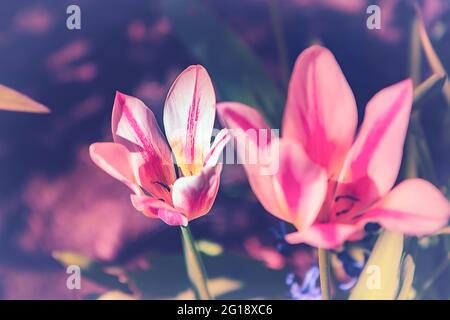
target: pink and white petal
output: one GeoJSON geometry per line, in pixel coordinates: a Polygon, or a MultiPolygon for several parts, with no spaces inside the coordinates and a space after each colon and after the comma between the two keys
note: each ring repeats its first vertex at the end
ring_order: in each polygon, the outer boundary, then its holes
{"type": "Polygon", "coordinates": [[[120,144],[109,142],[104,142],[102,143],[94,143],[90,145],[89,150],[90,156],[93,162],[111,176],[127,185],[134,193],[139,194],[141,193],[141,191],[133,171],[130,153],[125,147],[120,144]]]}
{"type": "Polygon", "coordinates": [[[305,243],[317,248],[332,249],[339,247],[347,240],[354,241],[362,237],[363,233],[361,231],[356,225],[332,223],[325,224],[314,224],[309,228],[305,230],[285,235],[285,239],[288,243],[293,244],[305,243]]]}
{"type": "Polygon", "coordinates": [[[356,103],[351,89],[334,56],[328,49],[315,45],[302,52],[296,61],[289,85],[287,102],[283,118],[282,136],[294,139],[301,144],[312,161],[321,165],[327,169],[329,177],[337,178],[344,158],[353,141],[358,119],[356,103]]]}
{"type": "Polygon", "coordinates": [[[166,197],[166,190],[161,187],[161,183],[169,187],[175,181],[176,177],[172,159],[171,152],[163,136],[152,111],[140,100],[134,97],[117,92],[114,103],[112,119],[112,129],[115,142],[121,143],[129,149],[132,154],[135,172],[135,174],[139,179],[141,186],[156,197],[166,197]]]}
{"type": "Polygon", "coordinates": [[[142,196],[131,195],[131,201],[134,207],[145,215],[151,218],[158,218],[167,224],[173,226],[187,226],[188,222],[187,218],[182,214],[166,203],[158,199],[144,195],[142,196]]]}
{"type": "Polygon", "coordinates": [[[437,188],[427,181],[420,179],[409,179],[404,181],[397,186],[382,199],[366,212],[361,219],[362,223],[370,221],[378,223],[387,229],[411,235],[419,236],[432,234],[447,225],[450,215],[450,203],[437,188]]]}
{"type": "Polygon", "coordinates": [[[280,162],[279,167],[275,174],[273,179],[275,194],[278,200],[281,218],[294,224],[298,230],[302,231],[311,226],[317,217],[324,201],[327,190],[327,173],[325,169],[311,161],[298,143],[292,140],[285,138],[272,141],[271,145],[272,153],[272,157],[278,157],[280,162]]]}
{"type": "Polygon", "coordinates": [[[220,130],[215,138],[213,143],[205,158],[203,166],[209,166],[207,167],[215,166],[219,161],[222,155],[222,152],[225,146],[226,146],[230,139],[230,135],[228,131],[228,129],[224,129],[220,130]]]}
{"type": "Polygon", "coordinates": [[[230,129],[230,133],[234,136],[241,131],[247,135],[252,140],[249,140],[259,147],[259,142],[263,144],[261,147],[267,146],[270,142],[271,136],[269,133],[271,129],[261,114],[255,109],[247,105],[237,102],[222,102],[217,104],[217,110],[219,118],[224,127],[230,129]],[[261,134],[266,134],[268,140],[264,140],[259,141],[260,135],[261,134]]]}
{"type": "Polygon", "coordinates": [[[178,77],[171,87],[165,102],[164,111],[164,127],[169,143],[173,150],[177,161],[185,176],[192,175],[199,172],[190,172],[199,170],[203,164],[206,155],[210,147],[210,141],[214,123],[216,102],[214,89],[208,73],[205,68],[199,65],[193,65],[184,70],[178,77]]]}
{"type": "Polygon", "coordinates": [[[214,167],[206,167],[202,170],[200,175],[196,176],[182,177],[176,180],[172,192],[172,200],[175,208],[185,214],[190,221],[208,213],[210,210],[213,204],[217,194],[220,182],[220,174],[223,166],[219,164],[214,167]]]}
{"type": "Polygon", "coordinates": [[[230,142],[236,145],[239,163],[243,164],[251,187],[256,196],[266,210],[276,216],[281,217],[279,205],[275,193],[273,182],[273,176],[278,168],[278,158],[272,160],[270,156],[270,145],[273,133],[261,114],[253,108],[243,104],[235,102],[225,102],[217,104],[218,115],[223,125],[229,129],[233,138],[230,142]]]}
{"type": "Polygon", "coordinates": [[[364,200],[360,199],[366,207],[385,194],[391,189],[396,180],[400,167],[405,139],[412,105],[412,82],[408,79],[386,88],[377,93],[369,102],[366,108],[364,120],[356,140],[346,158],[339,180],[339,184],[336,192],[336,196],[347,195],[360,191],[364,195],[364,200]]]}
{"type": "Polygon", "coordinates": [[[172,210],[163,209],[159,209],[158,212],[158,216],[162,221],[171,226],[187,226],[188,224],[188,219],[182,214],[172,209],[172,210]]]}

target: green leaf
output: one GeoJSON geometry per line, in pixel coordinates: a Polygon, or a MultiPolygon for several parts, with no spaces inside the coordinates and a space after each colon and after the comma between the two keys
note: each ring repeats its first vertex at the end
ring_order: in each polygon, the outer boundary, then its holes
{"type": "Polygon", "coordinates": [[[49,113],[50,111],[47,107],[35,101],[23,94],[15,90],[5,86],[0,85],[0,109],[3,110],[14,111],[18,112],[39,113],[49,113]]]}
{"type": "Polygon", "coordinates": [[[171,21],[174,32],[195,58],[208,69],[221,99],[238,101],[260,109],[271,124],[277,124],[282,112],[282,98],[279,91],[264,69],[258,58],[240,38],[222,23],[219,18],[198,1],[194,0],[164,0],[162,4],[162,8],[171,21]]]}
{"type": "Polygon", "coordinates": [[[416,87],[414,91],[414,99],[413,106],[415,110],[419,110],[427,100],[434,96],[442,91],[442,89],[447,77],[444,75],[437,74],[433,74],[426,80],[416,87]]]}
{"type": "Polygon", "coordinates": [[[406,300],[410,299],[413,292],[413,288],[412,288],[414,276],[415,268],[415,264],[412,257],[409,255],[407,255],[404,260],[403,263],[403,267],[402,276],[403,282],[400,291],[398,295],[397,300],[406,300]]]}
{"type": "MultiPolygon", "coordinates": [[[[426,58],[432,69],[434,73],[442,75],[448,75],[444,67],[444,66],[434,48],[426,30],[425,24],[423,20],[422,14],[418,5],[415,5],[416,11],[416,17],[418,25],[420,39],[426,58]]],[[[443,91],[444,95],[447,101],[448,106],[450,106],[450,82],[447,77],[444,84],[443,91]]]]}
{"type": "MultiPolygon", "coordinates": [[[[101,298],[108,299],[127,298],[158,299],[194,299],[194,293],[191,289],[190,283],[186,273],[183,255],[174,255],[152,256],[147,259],[150,267],[146,269],[140,269],[128,270],[124,267],[116,266],[117,267],[106,266],[101,263],[79,254],[65,251],[53,253],[54,258],[64,266],[75,264],[80,266],[83,276],[115,293],[101,298]],[[128,296],[131,292],[134,296],[128,296]]],[[[287,290],[285,283],[286,270],[273,270],[266,267],[260,262],[246,257],[225,253],[203,256],[203,261],[208,269],[209,281],[208,286],[212,295],[219,299],[283,299],[287,290]]]]}
{"type": "Polygon", "coordinates": [[[80,254],[68,251],[54,251],[52,254],[53,258],[65,267],[72,265],[76,265],[80,267],[82,277],[85,277],[109,289],[114,289],[128,293],[131,292],[128,285],[122,281],[119,280],[119,275],[125,272],[119,268],[110,268],[110,272],[106,272],[109,268],[94,260],[80,254]]]}
{"type": "MultiPolygon", "coordinates": [[[[204,256],[204,262],[208,271],[209,279],[209,288],[212,294],[218,299],[227,299],[284,298],[287,289],[285,285],[286,270],[274,270],[266,268],[263,264],[245,257],[225,253],[218,256],[204,256]]],[[[162,299],[185,298],[190,289],[190,285],[186,273],[182,255],[176,256],[162,256],[149,258],[151,269],[134,271],[129,273],[130,278],[142,294],[144,299],[162,299]]],[[[191,292],[190,297],[194,297],[191,292]]]]}
{"type": "Polygon", "coordinates": [[[208,279],[206,271],[204,265],[203,265],[201,256],[197,248],[189,228],[188,226],[184,227],[182,225],[181,229],[183,252],[184,250],[185,263],[188,276],[197,299],[206,300],[212,299],[208,289],[208,279]]]}
{"type": "Polygon", "coordinates": [[[402,255],[404,238],[402,234],[386,231],[384,231],[379,237],[375,245],[368,261],[360,276],[358,281],[351,293],[349,299],[354,300],[390,300],[396,298],[400,279],[400,266],[402,255]]]}

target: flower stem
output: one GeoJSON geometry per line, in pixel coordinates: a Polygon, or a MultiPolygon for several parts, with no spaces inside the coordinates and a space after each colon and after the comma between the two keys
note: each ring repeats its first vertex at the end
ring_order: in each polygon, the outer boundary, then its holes
{"type": "Polygon", "coordinates": [[[286,90],[288,86],[289,80],[289,65],[288,56],[286,48],[286,40],[285,42],[284,32],[277,0],[269,0],[268,2],[271,21],[274,32],[276,46],[278,53],[280,63],[281,73],[283,84],[286,90]]]}
{"type": "Polygon", "coordinates": [[[196,247],[195,242],[193,238],[190,230],[188,226],[184,227],[181,227],[182,242],[184,253],[186,267],[188,276],[193,290],[197,300],[209,300],[212,298],[209,292],[207,284],[208,280],[207,274],[204,266],[202,260],[201,256],[196,247]]]}
{"type": "Polygon", "coordinates": [[[331,298],[330,283],[330,270],[331,266],[330,261],[330,256],[329,252],[325,249],[318,248],[318,255],[320,275],[320,283],[322,295],[322,299],[325,300],[330,300],[331,298]]]}

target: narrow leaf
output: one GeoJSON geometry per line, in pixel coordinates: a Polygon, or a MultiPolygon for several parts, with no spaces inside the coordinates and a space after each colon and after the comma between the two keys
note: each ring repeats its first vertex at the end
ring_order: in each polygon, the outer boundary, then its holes
{"type": "MultiPolygon", "coordinates": [[[[418,21],[419,33],[421,41],[422,46],[426,57],[434,73],[442,75],[446,75],[448,74],[445,69],[444,66],[435,50],[429,37],[427,33],[420,8],[416,4],[416,13],[418,21]]],[[[450,106],[450,82],[447,77],[444,85],[443,92],[449,106],[450,106]]]]}
{"type": "Polygon", "coordinates": [[[427,79],[415,88],[414,93],[414,109],[417,110],[422,107],[424,103],[432,97],[439,93],[442,89],[446,80],[446,76],[441,74],[433,74],[427,79]]]}
{"type": "Polygon", "coordinates": [[[184,250],[185,262],[188,276],[197,299],[205,300],[209,300],[211,297],[208,288],[208,279],[203,265],[201,259],[200,254],[192,237],[189,227],[181,227],[182,241],[183,248],[184,250]]]}
{"type": "Polygon", "coordinates": [[[106,272],[104,267],[99,263],[87,257],[74,252],[64,251],[53,251],[52,254],[53,258],[65,267],[72,265],[76,265],[81,268],[82,275],[109,289],[116,289],[122,292],[129,293],[130,291],[129,285],[120,281],[117,275],[113,275],[106,272]]]}
{"type": "Polygon", "coordinates": [[[412,286],[414,277],[415,268],[415,264],[411,256],[409,255],[407,256],[406,256],[403,262],[402,273],[403,282],[400,291],[398,295],[397,300],[406,300],[411,298],[412,290],[413,290],[412,286]]]}
{"type": "Polygon", "coordinates": [[[173,30],[180,40],[190,51],[196,60],[206,67],[214,80],[214,84],[222,100],[233,100],[242,102],[255,107],[260,108],[270,122],[276,123],[283,107],[281,94],[269,76],[264,69],[262,64],[258,58],[244,42],[232,31],[224,25],[216,15],[198,1],[194,0],[164,0],[162,4],[162,8],[172,22],[173,30]]]}
{"type": "Polygon", "coordinates": [[[0,109],[5,110],[21,112],[38,113],[49,113],[50,111],[47,107],[35,101],[23,94],[15,90],[5,86],[0,85],[0,109]]]}
{"type": "Polygon", "coordinates": [[[361,274],[359,279],[355,287],[351,293],[349,299],[354,300],[388,300],[395,299],[399,283],[399,272],[403,248],[403,235],[387,231],[384,231],[379,237],[376,243],[369,259],[361,274]]]}

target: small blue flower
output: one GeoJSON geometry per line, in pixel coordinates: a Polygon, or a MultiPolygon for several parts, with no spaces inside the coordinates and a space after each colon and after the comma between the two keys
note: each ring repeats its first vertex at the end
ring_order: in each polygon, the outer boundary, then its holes
{"type": "Polygon", "coordinates": [[[319,278],[320,273],[318,266],[314,266],[309,270],[308,270],[304,278],[302,283],[300,285],[297,276],[293,273],[289,273],[286,278],[286,283],[289,287],[288,295],[291,299],[298,300],[317,300],[321,299],[321,292],[319,278]]]}
{"type": "Polygon", "coordinates": [[[337,257],[342,263],[344,270],[348,276],[353,277],[349,282],[345,283],[339,285],[339,288],[344,291],[348,291],[355,285],[357,280],[363,269],[367,261],[369,256],[368,252],[363,249],[359,249],[363,251],[359,259],[355,258],[350,252],[349,250],[342,251],[337,253],[337,257]]]}
{"type": "Polygon", "coordinates": [[[285,235],[287,234],[287,226],[285,222],[284,221],[280,221],[278,225],[278,227],[271,228],[270,230],[274,236],[276,241],[276,248],[280,253],[289,255],[292,251],[293,246],[288,243],[285,239],[285,235]]]}

